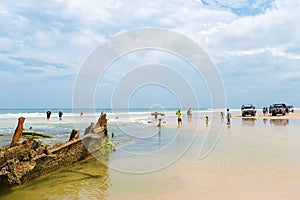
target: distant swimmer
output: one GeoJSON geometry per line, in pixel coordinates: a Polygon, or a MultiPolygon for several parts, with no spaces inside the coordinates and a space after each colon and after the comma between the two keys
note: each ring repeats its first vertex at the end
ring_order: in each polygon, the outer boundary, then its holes
{"type": "Polygon", "coordinates": [[[47,120],[50,120],[51,112],[49,109],[46,113],[47,117],[47,120]]]}
{"type": "Polygon", "coordinates": [[[182,117],[181,110],[179,110],[176,112],[178,124],[178,128],[180,126],[182,126],[182,117]]]}
{"type": "Polygon", "coordinates": [[[83,114],[83,111],[81,110],[80,115],[82,118],[83,114]]]}
{"type": "Polygon", "coordinates": [[[59,116],[59,120],[62,120],[63,111],[61,109],[58,114],[59,116]]]}

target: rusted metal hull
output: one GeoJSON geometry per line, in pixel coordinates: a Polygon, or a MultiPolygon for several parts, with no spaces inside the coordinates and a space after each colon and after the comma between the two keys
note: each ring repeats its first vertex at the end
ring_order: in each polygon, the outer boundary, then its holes
{"type": "Polygon", "coordinates": [[[0,148],[0,188],[8,187],[21,184],[28,181],[46,174],[63,169],[79,161],[84,160],[99,152],[105,137],[106,137],[103,131],[99,133],[90,133],[85,135],[81,138],[73,139],[69,142],[58,144],[51,148],[46,148],[48,147],[43,145],[38,141],[28,139],[12,147],[9,146],[0,148]]]}

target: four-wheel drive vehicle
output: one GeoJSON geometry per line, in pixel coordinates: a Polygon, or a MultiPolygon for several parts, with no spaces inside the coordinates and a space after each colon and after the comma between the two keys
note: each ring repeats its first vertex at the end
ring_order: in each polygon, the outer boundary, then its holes
{"type": "Polygon", "coordinates": [[[254,106],[251,104],[244,104],[244,106],[243,104],[241,108],[242,116],[244,117],[248,115],[253,116],[257,115],[256,114],[256,110],[255,106],[254,106]]]}
{"type": "Polygon", "coordinates": [[[286,104],[272,104],[274,105],[270,106],[270,110],[268,111],[273,115],[271,116],[275,116],[279,114],[280,114],[284,116],[286,113],[286,108],[287,108],[286,104]]]}

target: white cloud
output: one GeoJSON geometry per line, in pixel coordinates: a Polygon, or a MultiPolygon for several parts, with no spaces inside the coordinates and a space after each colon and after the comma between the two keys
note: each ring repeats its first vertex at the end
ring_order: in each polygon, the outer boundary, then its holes
{"type": "MultiPolygon", "coordinates": [[[[156,27],[169,28],[184,34],[196,41],[207,51],[220,70],[225,79],[225,84],[232,85],[241,83],[230,79],[239,75],[242,70],[250,78],[257,80],[261,77],[261,73],[272,74],[282,81],[297,78],[299,74],[293,74],[292,70],[300,71],[299,59],[300,55],[300,24],[298,20],[300,16],[299,0],[276,0],[272,4],[270,0],[242,1],[229,0],[231,1],[208,0],[209,6],[204,5],[199,1],[169,1],[165,0],[157,1],[113,1],[109,0],[93,1],[70,0],[66,1],[60,0],[56,1],[0,1],[0,25],[1,29],[0,38],[0,65],[8,65],[23,70],[24,75],[18,74],[16,76],[39,77],[53,77],[69,75],[75,75],[78,71],[82,62],[96,46],[106,38],[110,38],[114,35],[123,31],[144,27],[156,27]],[[258,15],[239,15],[231,9],[249,10],[258,9],[258,15]],[[17,58],[29,58],[42,61],[47,64],[36,66],[29,62],[21,62],[17,58]],[[58,65],[63,65],[65,69],[59,69],[58,65]],[[286,75],[280,77],[281,73],[286,75]]],[[[10,75],[10,72],[5,72],[5,76],[10,75]]],[[[244,78],[242,75],[236,79],[244,78]]]]}
{"type": "Polygon", "coordinates": [[[208,4],[213,7],[226,7],[237,8],[241,8],[249,5],[248,0],[225,0],[227,1],[221,0],[204,0],[202,1],[206,4],[208,4]]]}
{"type": "MultiPolygon", "coordinates": [[[[22,66],[22,63],[16,60],[9,57],[7,57],[7,55],[0,53],[0,63],[2,63],[2,65],[9,66],[19,67],[22,66]]],[[[5,66],[0,67],[2,68],[5,66]]]]}
{"type": "Polygon", "coordinates": [[[300,54],[299,54],[284,52],[282,49],[273,47],[274,48],[270,48],[266,47],[267,48],[261,48],[245,50],[240,50],[228,51],[224,51],[225,56],[226,55],[235,56],[244,56],[248,55],[248,56],[262,53],[266,51],[270,51],[271,52],[273,56],[279,56],[283,57],[287,59],[296,59],[296,60],[300,59],[300,54]]]}
{"type": "MultiPolygon", "coordinates": [[[[255,48],[268,47],[273,47],[288,48],[294,45],[295,42],[299,41],[300,25],[297,20],[300,18],[300,14],[298,11],[300,7],[293,4],[288,3],[281,7],[270,9],[263,14],[255,16],[251,16],[239,18],[235,20],[230,23],[224,28],[211,37],[209,41],[208,46],[215,48],[230,49],[236,50],[237,49],[243,49],[243,50],[255,48]]],[[[282,5],[283,3],[279,4],[282,5]]]]}

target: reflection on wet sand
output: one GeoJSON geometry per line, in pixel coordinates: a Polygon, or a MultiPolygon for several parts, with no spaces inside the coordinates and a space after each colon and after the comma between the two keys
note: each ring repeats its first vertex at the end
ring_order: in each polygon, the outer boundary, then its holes
{"type": "Polygon", "coordinates": [[[270,124],[276,126],[287,126],[289,123],[289,119],[270,119],[270,124]]]}
{"type": "Polygon", "coordinates": [[[268,118],[263,118],[263,122],[265,125],[268,121],[268,118]]]}
{"type": "Polygon", "coordinates": [[[242,125],[245,126],[254,126],[256,122],[256,118],[242,118],[242,125]]]}
{"type": "MultiPolygon", "coordinates": [[[[273,119],[263,118],[262,121],[263,119],[263,124],[267,124],[268,121],[270,121],[270,125],[273,126],[285,126],[289,125],[289,119],[273,119]]],[[[257,119],[255,118],[244,118],[246,117],[242,118],[242,122],[241,120],[243,126],[255,126],[256,122],[257,119]]]]}

